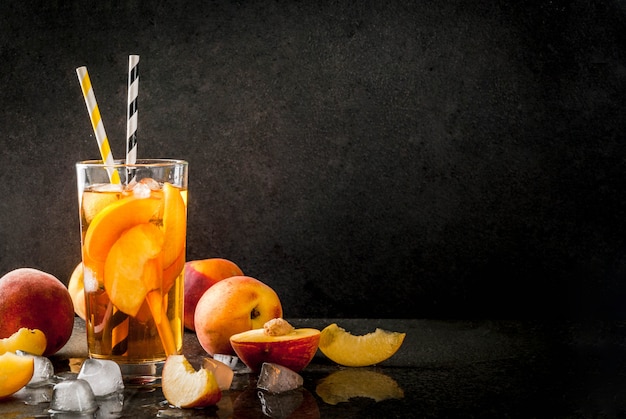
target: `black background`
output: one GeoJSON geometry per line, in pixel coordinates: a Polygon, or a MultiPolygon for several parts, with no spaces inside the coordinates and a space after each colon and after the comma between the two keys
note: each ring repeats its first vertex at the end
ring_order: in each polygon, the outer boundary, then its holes
{"type": "Polygon", "coordinates": [[[219,2],[64,1],[28,2],[9,0],[0,4],[0,274],[24,265],[44,270],[66,281],[81,257],[74,162],[99,155],[75,71],[82,64],[88,68],[115,157],[123,158],[128,54],[140,54],[138,156],[183,158],[191,162],[187,259],[226,257],[279,292],[286,317],[581,318],[626,316],[625,176],[626,82],[626,3],[617,0],[564,2],[463,1],[297,2],[287,1],[219,2]]]}

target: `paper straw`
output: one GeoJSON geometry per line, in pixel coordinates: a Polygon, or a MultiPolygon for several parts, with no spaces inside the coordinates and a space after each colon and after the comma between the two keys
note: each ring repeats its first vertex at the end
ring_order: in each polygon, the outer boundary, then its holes
{"type": "Polygon", "coordinates": [[[111,183],[120,183],[119,173],[113,168],[114,162],[107,135],[105,131],[100,112],[86,67],[83,66],[76,69],[77,74],[83,95],[87,108],[102,159],[106,166],[112,166],[108,171],[111,183]]]}
{"type": "MultiPolygon", "coordinates": [[[[76,69],[77,74],[95,135],[98,144],[101,157],[106,166],[112,166],[107,169],[109,177],[111,183],[119,184],[121,181],[118,172],[113,168],[114,160],[106,133],[104,127],[91,82],[86,67],[83,66],[76,69]]],[[[118,320],[112,325],[111,338],[112,342],[111,355],[123,355],[127,353],[128,337],[128,319],[126,315],[113,307],[110,300],[109,305],[104,319],[102,325],[107,325],[111,317],[118,320]]],[[[95,327],[101,327],[101,325],[95,327]]]]}
{"type": "Polygon", "coordinates": [[[128,83],[127,119],[127,141],[126,164],[133,164],[136,162],[137,154],[137,126],[138,112],[137,103],[139,84],[139,76],[138,71],[139,55],[129,55],[128,83]]]}

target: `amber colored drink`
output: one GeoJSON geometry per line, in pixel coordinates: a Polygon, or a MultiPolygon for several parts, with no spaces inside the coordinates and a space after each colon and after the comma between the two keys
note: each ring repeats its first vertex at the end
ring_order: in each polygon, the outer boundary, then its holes
{"type": "Polygon", "coordinates": [[[187,191],[187,163],[181,161],[151,160],[141,161],[131,167],[121,164],[115,167],[119,174],[120,182],[111,182],[111,168],[106,168],[99,162],[85,162],[77,164],[84,277],[87,319],[86,323],[89,357],[110,359],[119,363],[126,377],[140,380],[159,375],[159,367],[168,355],[181,353],[183,337],[183,277],[185,258],[187,191]]]}

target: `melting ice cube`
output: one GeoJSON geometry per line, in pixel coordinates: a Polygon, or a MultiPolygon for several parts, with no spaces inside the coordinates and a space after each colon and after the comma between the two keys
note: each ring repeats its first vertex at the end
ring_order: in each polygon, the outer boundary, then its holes
{"type": "Polygon", "coordinates": [[[230,355],[224,354],[214,354],[213,357],[216,360],[225,364],[229,367],[234,370],[238,363],[239,359],[237,356],[230,355]]]}
{"type": "Polygon", "coordinates": [[[119,365],[112,360],[94,359],[89,358],[84,361],[82,365],[77,378],[84,380],[89,383],[95,396],[98,397],[104,396],[118,391],[123,390],[124,386],[121,371],[119,365]]]}
{"type": "Polygon", "coordinates": [[[53,389],[52,385],[42,385],[44,386],[32,387],[26,386],[13,395],[15,397],[23,401],[27,405],[37,405],[50,402],[53,389]]]}
{"type": "Polygon", "coordinates": [[[274,363],[266,363],[268,362],[262,364],[261,369],[257,383],[257,387],[272,393],[279,393],[295,389],[303,385],[303,378],[299,374],[288,368],[274,363]]]}
{"type": "Polygon", "coordinates": [[[16,351],[16,353],[21,356],[30,356],[34,358],[34,372],[32,377],[27,386],[32,388],[33,387],[39,387],[44,385],[49,384],[54,374],[54,368],[51,361],[46,357],[33,355],[27,352],[20,350],[16,351]]]}
{"type": "Polygon", "coordinates": [[[81,379],[61,381],[54,386],[51,399],[49,411],[52,413],[88,413],[96,411],[97,405],[94,394],[88,382],[81,379]]]}
{"type": "Polygon", "coordinates": [[[120,391],[101,398],[97,398],[98,408],[96,415],[96,419],[107,419],[116,418],[120,416],[122,412],[124,404],[124,395],[122,391],[120,391]]]}

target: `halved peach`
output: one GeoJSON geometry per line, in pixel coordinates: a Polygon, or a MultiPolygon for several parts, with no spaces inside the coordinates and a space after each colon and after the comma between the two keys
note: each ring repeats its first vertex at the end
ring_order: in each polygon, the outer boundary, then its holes
{"type": "Polygon", "coordinates": [[[84,245],[84,251],[89,258],[99,262],[104,262],[111,248],[121,235],[125,231],[134,226],[141,224],[148,223],[152,220],[157,219],[161,205],[161,200],[154,198],[141,198],[129,197],[117,201],[107,206],[95,216],[88,228],[85,236],[84,245]]]}
{"type": "Polygon", "coordinates": [[[31,356],[19,356],[12,352],[7,352],[0,356],[0,399],[10,396],[28,384],[34,373],[34,358],[31,356]]]}
{"type": "Polygon", "coordinates": [[[29,353],[33,355],[43,355],[47,345],[47,340],[44,334],[41,330],[37,329],[20,328],[10,336],[6,338],[0,339],[0,354],[3,354],[7,352],[16,352],[18,349],[29,353]]]}
{"type": "Polygon", "coordinates": [[[197,372],[184,355],[169,355],[163,367],[161,381],[163,394],[169,403],[175,407],[184,408],[193,408],[214,405],[221,399],[222,393],[212,372],[204,368],[200,368],[197,372]]]}
{"type": "Polygon", "coordinates": [[[161,285],[159,281],[161,277],[154,267],[152,263],[148,263],[160,254],[163,244],[163,234],[159,228],[149,222],[135,226],[122,233],[118,240],[112,245],[105,263],[105,273],[104,284],[106,292],[114,305],[127,314],[135,316],[141,307],[148,292],[154,289],[160,289],[161,285]]]}
{"type": "Polygon", "coordinates": [[[318,348],[320,337],[320,330],[308,328],[293,329],[283,334],[273,335],[265,329],[254,329],[236,334],[230,337],[232,347],[242,361],[253,371],[260,371],[263,362],[279,364],[297,372],[305,368],[312,360],[318,348]]]}

